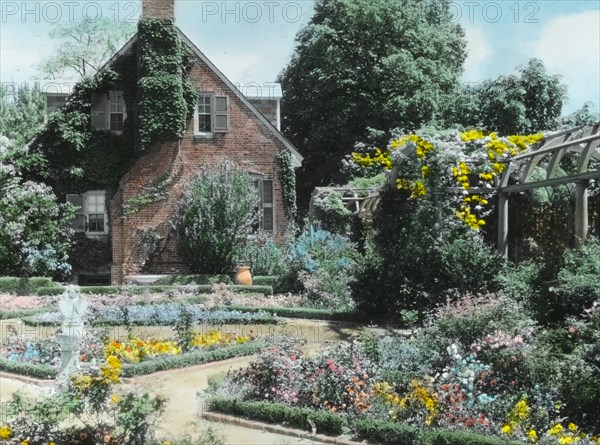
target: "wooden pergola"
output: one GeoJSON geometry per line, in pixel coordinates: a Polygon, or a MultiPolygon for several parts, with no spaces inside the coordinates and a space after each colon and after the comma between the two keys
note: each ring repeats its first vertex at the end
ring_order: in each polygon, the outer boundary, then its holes
{"type": "Polygon", "coordinates": [[[529,152],[517,156],[512,160],[503,173],[495,190],[498,195],[498,252],[506,257],[508,253],[508,207],[510,194],[546,187],[571,184],[575,184],[575,228],[576,244],[580,243],[587,238],[589,225],[588,216],[588,190],[590,181],[600,177],[600,123],[590,127],[572,129],[548,136],[544,141],[536,146],[529,152]],[[571,174],[564,174],[560,168],[561,161],[570,153],[575,155],[577,159],[576,170],[571,174]],[[533,178],[534,171],[540,168],[544,169],[545,178],[541,180],[533,178]],[[589,169],[591,159],[599,162],[598,166],[589,169]]]}
{"type": "MultiPolygon", "coordinates": [[[[495,187],[482,189],[477,187],[469,189],[470,194],[498,194],[498,250],[501,255],[508,257],[508,212],[510,195],[516,193],[561,185],[575,184],[575,228],[576,244],[580,243],[587,238],[589,225],[588,216],[588,189],[591,181],[600,178],[600,123],[587,127],[579,127],[546,136],[544,140],[529,151],[513,158],[497,182],[495,187]],[[577,160],[575,171],[568,175],[560,168],[561,162],[566,156],[573,154],[577,160]],[[591,160],[598,161],[598,165],[590,168],[591,160]],[[540,168],[543,172],[543,179],[539,179],[540,168]]],[[[362,190],[345,187],[317,187],[312,194],[311,209],[314,199],[328,193],[334,192],[339,194],[346,208],[356,214],[372,212],[379,204],[378,189],[366,189],[362,190]]],[[[446,193],[457,193],[461,190],[450,188],[432,190],[437,198],[446,193]]],[[[389,184],[395,184],[399,168],[396,164],[388,177],[389,184]]],[[[411,142],[404,149],[414,148],[411,142]]]]}

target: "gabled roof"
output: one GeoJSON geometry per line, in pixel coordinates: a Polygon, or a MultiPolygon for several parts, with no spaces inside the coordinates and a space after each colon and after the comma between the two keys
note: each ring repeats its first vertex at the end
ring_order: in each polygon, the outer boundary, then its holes
{"type": "MultiPolygon", "coordinates": [[[[288,150],[292,156],[292,163],[293,167],[300,167],[303,160],[302,156],[286,137],[266,118],[257,109],[221,71],[207,58],[185,34],[177,27],[180,36],[185,44],[220,78],[235,95],[239,98],[274,135],[288,150]]],[[[119,56],[126,54],[138,38],[137,32],[128,42],[107,61],[99,71],[102,71],[113,64],[119,56]]]]}

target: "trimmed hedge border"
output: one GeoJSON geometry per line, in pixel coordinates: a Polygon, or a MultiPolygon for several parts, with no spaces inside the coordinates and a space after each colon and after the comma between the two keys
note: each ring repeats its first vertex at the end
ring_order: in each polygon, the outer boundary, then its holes
{"type": "Polygon", "coordinates": [[[216,283],[233,284],[229,275],[224,275],[198,274],[196,275],[170,275],[160,279],[155,283],[158,285],[210,285],[216,283]]]}
{"type": "Polygon", "coordinates": [[[349,421],[347,417],[322,410],[294,407],[281,403],[258,401],[242,401],[235,399],[228,399],[215,397],[210,400],[209,405],[211,411],[269,423],[284,423],[290,426],[305,429],[312,429],[311,421],[316,428],[317,432],[335,435],[339,435],[349,428],[358,440],[370,440],[388,444],[419,445],[523,445],[521,442],[494,436],[462,431],[434,429],[421,429],[415,426],[402,423],[365,419],[349,421]]]}
{"type": "MultiPolygon", "coordinates": [[[[206,320],[199,320],[198,325],[209,325],[213,326],[224,325],[277,325],[279,322],[277,318],[257,318],[250,320],[243,320],[232,318],[234,319],[225,319],[216,321],[206,320]]],[[[59,326],[62,322],[38,322],[29,317],[24,317],[20,319],[25,325],[33,327],[40,326],[59,326]]],[[[144,320],[144,322],[129,322],[128,326],[172,326],[173,322],[158,323],[154,320],[144,320]]],[[[94,327],[105,327],[124,326],[121,321],[115,320],[117,321],[91,321],[90,325],[94,327]]]]}
{"type": "Polygon", "coordinates": [[[236,310],[242,312],[255,312],[262,311],[282,317],[293,318],[299,318],[317,320],[356,322],[360,321],[360,318],[358,314],[349,312],[337,312],[325,309],[309,308],[279,307],[253,307],[238,305],[222,306],[221,309],[236,310]]]}
{"type": "Polygon", "coordinates": [[[221,413],[235,415],[254,420],[265,421],[271,423],[285,423],[290,426],[310,430],[312,427],[311,422],[316,428],[317,432],[338,435],[342,434],[347,424],[346,418],[340,415],[332,413],[328,411],[320,411],[307,408],[292,407],[281,403],[277,403],[257,401],[241,401],[236,399],[212,398],[209,403],[210,409],[221,413]]]}
{"type": "MultiPolygon", "coordinates": [[[[230,346],[210,351],[196,351],[179,355],[168,356],[149,360],[134,364],[123,364],[122,377],[127,378],[151,374],[156,372],[215,362],[236,357],[248,356],[259,352],[269,345],[265,342],[254,342],[230,346]]],[[[28,363],[16,362],[0,357],[0,371],[1,371],[43,379],[51,380],[56,378],[58,373],[56,368],[48,365],[39,365],[28,363]]]]}
{"type": "Polygon", "coordinates": [[[0,310],[0,320],[14,319],[32,316],[41,313],[45,312],[47,310],[44,308],[38,308],[34,309],[12,310],[0,310]]]}
{"type": "MultiPolygon", "coordinates": [[[[81,294],[86,294],[109,295],[121,292],[137,295],[143,294],[147,290],[151,293],[161,293],[173,290],[188,290],[191,292],[207,294],[212,293],[212,285],[151,285],[147,286],[130,286],[126,288],[121,288],[114,286],[81,286],[81,294]]],[[[257,286],[227,285],[227,289],[235,293],[240,293],[261,294],[267,296],[273,295],[273,290],[272,286],[257,286]]],[[[37,295],[44,296],[50,296],[59,295],[64,292],[64,287],[48,287],[44,286],[37,289],[37,295]]]]}
{"type": "Polygon", "coordinates": [[[253,276],[253,285],[263,285],[272,286],[275,293],[287,293],[292,291],[289,289],[289,285],[283,280],[281,276],[253,276]]]}
{"type": "Polygon", "coordinates": [[[215,362],[231,358],[252,355],[264,349],[269,344],[264,342],[256,342],[230,346],[210,351],[197,351],[176,355],[162,357],[134,364],[123,364],[122,377],[133,377],[151,374],[156,372],[215,362]]]}
{"type": "Polygon", "coordinates": [[[38,290],[41,288],[52,288],[56,287],[51,278],[43,277],[37,277],[25,278],[2,276],[0,279],[0,292],[19,295],[21,296],[30,295],[36,295],[38,290]]]}
{"type": "Polygon", "coordinates": [[[58,373],[56,369],[49,365],[34,364],[12,361],[0,356],[0,371],[3,371],[16,374],[43,379],[55,379],[58,373]]]}
{"type": "Polygon", "coordinates": [[[447,430],[439,429],[423,430],[411,425],[393,422],[364,419],[352,421],[351,427],[359,440],[364,439],[377,441],[392,444],[417,445],[522,445],[522,442],[494,436],[462,431],[447,430]]]}

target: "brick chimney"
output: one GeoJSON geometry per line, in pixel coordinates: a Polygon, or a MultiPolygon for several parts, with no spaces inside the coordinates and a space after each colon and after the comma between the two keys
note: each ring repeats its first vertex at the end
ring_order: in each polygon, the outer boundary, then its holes
{"type": "Polygon", "coordinates": [[[174,22],[174,4],[175,0],[142,0],[142,18],[149,18],[168,19],[174,22]]]}

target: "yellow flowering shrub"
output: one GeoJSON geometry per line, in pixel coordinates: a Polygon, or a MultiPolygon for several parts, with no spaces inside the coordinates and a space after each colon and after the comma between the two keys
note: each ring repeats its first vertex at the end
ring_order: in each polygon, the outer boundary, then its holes
{"type": "Polygon", "coordinates": [[[214,330],[216,331],[210,331],[205,334],[196,334],[191,343],[191,347],[209,348],[215,346],[215,345],[224,346],[232,344],[242,344],[251,340],[251,337],[238,336],[233,334],[223,334],[223,332],[214,330]]]}
{"type": "Polygon", "coordinates": [[[11,438],[12,434],[12,429],[5,425],[1,426],[0,427],[0,439],[4,440],[9,439],[11,438]]]}
{"type": "MultiPolygon", "coordinates": [[[[505,172],[511,159],[527,150],[530,146],[543,140],[544,136],[540,133],[528,135],[511,135],[503,138],[494,132],[488,133],[475,129],[471,129],[460,134],[460,140],[464,145],[460,147],[463,158],[470,153],[477,152],[487,154],[487,159],[483,165],[471,166],[467,164],[467,160],[463,160],[450,168],[452,182],[465,192],[470,192],[472,185],[469,176],[476,173],[481,187],[491,188],[497,180],[498,176],[505,172]]],[[[397,189],[410,191],[409,199],[421,199],[427,196],[428,188],[432,182],[432,166],[437,162],[442,154],[436,152],[436,148],[434,144],[415,134],[393,138],[386,149],[375,148],[371,154],[365,154],[353,152],[350,156],[351,160],[360,168],[377,167],[389,172],[393,167],[393,153],[405,147],[407,143],[411,142],[415,145],[414,152],[417,170],[412,173],[407,172],[396,181],[397,189]]],[[[462,200],[456,212],[456,216],[472,229],[478,230],[485,225],[484,216],[490,211],[485,209],[486,203],[462,200]]],[[[412,170],[416,165],[410,164],[412,170]]]]}

